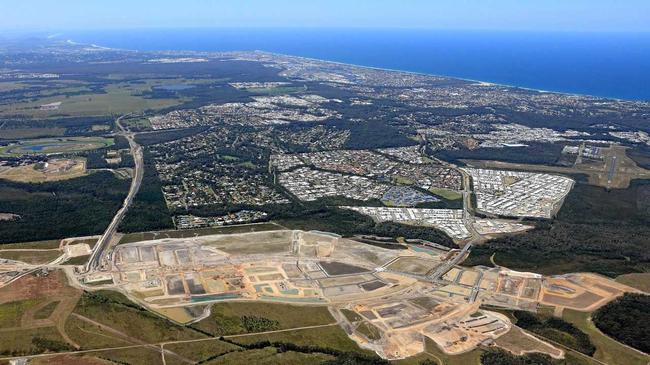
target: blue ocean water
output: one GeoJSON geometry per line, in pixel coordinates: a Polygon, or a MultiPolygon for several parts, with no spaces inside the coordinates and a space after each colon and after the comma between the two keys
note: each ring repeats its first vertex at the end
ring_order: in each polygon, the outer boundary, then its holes
{"type": "Polygon", "coordinates": [[[543,90],[592,95],[624,99],[650,100],[650,33],[558,33],[447,31],[390,29],[230,29],[174,29],[74,32],[65,33],[61,36],[76,41],[110,47],[139,50],[188,50],[207,51],[260,50],[362,65],[457,77],[543,90]]]}

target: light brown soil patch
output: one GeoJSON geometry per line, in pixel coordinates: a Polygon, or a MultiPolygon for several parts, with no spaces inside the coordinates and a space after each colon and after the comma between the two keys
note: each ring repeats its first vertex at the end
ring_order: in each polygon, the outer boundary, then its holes
{"type": "Polygon", "coordinates": [[[64,273],[59,271],[51,272],[46,276],[39,277],[32,275],[26,275],[9,285],[4,287],[0,288],[0,303],[4,303],[26,299],[45,298],[50,298],[65,295],[70,292],[79,292],[78,290],[68,286],[64,273]]]}
{"type": "Polygon", "coordinates": [[[103,365],[114,364],[113,362],[93,357],[88,356],[68,355],[55,355],[51,357],[41,358],[30,361],[30,364],[39,365],[43,364],[54,365],[103,365]]]}
{"type": "Polygon", "coordinates": [[[564,355],[563,351],[532,336],[527,334],[522,330],[519,327],[513,326],[510,331],[495,340],[495,344],[500,347],[516,355],[522,355],[531,352],[535,352],[544,353],[556,358],[563,357],[564,355]]]}

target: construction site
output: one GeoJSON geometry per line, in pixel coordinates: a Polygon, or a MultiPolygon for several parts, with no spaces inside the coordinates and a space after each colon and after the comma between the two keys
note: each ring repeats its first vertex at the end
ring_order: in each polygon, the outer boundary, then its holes
{"type": "MultiPolygon", "coordinates": [[[[309,306],[327,306],[338,323],[359,346],[373,351],[385,359],[401,359],[425,352],[425,337],[434,341],[441,350],[450,355],[464,353],[482,345],[494,345],[496,340],[514,327],[506,316],[480,307],[484,305],[535,312],[541,304],[590,312],[632,288],[589,273],[547,277],[534,273],[518,272],[502,268],[464,267],[455,264],[459,250],[445,251],[426,244],[406,244],[398,249],[383,248],[323,232],[292,230],[276,230],[250,233],[211,235],[188,238],[169,238],[122,244],[108,252],[109,265],[102,270],[74,276],[79,286],[91,290],[109,289],[119,291],[135,302],[175,322],[185,324],[200,321],[210,314],[210,304],[231,301],[275,302],[309,306]]],[[[543,344],[552,357],[562,356],[554,346],[543,344]]]]}

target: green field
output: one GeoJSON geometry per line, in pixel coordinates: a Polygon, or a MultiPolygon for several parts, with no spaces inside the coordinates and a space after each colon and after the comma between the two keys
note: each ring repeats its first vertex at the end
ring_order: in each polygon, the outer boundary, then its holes
{"type": "Polygon", "coordinates": [[[263,318],[273,321],[277,321],[276,329],[287,329],[299,327],[329,324],[334,322],[334,320],[326,307],[322,306],[295,306],[284,304],[258,302],[256,303],[230,303],[216,304],[212,306],[210,316],[190,326],[191,327],[216,336],[247,333],[246,327],[242,320],[242,316],[254,316],[263,318]]]}
{"type": "Polygon", "coordinates": [[[85,265],[90,257],[90,255],[82,255],[84,256],[79,256],[71,258],[63,263],[66,265],[75,265],[73,266],[81,265],[85,265]]]}
{"type": "Polygon", "coordinates": [[[60,240],[55,239],[53,240],[33,241],[29,242],[15,243],[0,244],[0,250],[11,249],[49,249],[58,248],[60,244],[60,240]]]}
{"type": "Polygon", "coordinates": [[[615,279],[618,282],[648,293],[650,293],[650,273],[632,273],[630,274],[626,274],[619,276],[615,279]]]}
{"type": "Polygon", "coordinates": [[[274,223],[263,223],[259,224],[235,225],[230,226],[206,228],[179,230],[171,230],[147,232],[130,233],[123,236],[119,242],[119,244],[167,238],[185,238],[218,234],[228,234],[245,233],[265,231],[286,229],[283,227],[274,223]]]}
{"type": "Polygon", "coordinates": [[[589,336],[590,340],[596,347],[596,351],[593,357],[596,359],[611,365],[646,365],[650,360],[650,356],[641,354],[641,353],[625,346],[601,333],[590,320],[590,313],[581,312],[568,309],[564,309],[562,319],[571,323],[589,336]]]}
{"type": "Polygon", "coordinates": [[[263,341],[286,343],[290,343],[301,346],[315,346],[323,348],[328,348],[345,352],[356,352],[363,353],[367,355],[373,355],[374,353],[370,351],[360,349],[356,343],[348,337],[344,330],[334,323],[333,325],[324,327],[298,330],[294,330],[265,334],[236,337],[226,337],[231,341],[241,344],[250,344],[263,341]]]}
{"type": "Polygon", "coordinates": [[[46,352],[55,351],[70,350],[71,348],[59,333],[55,327],[44,327],[35,329],[16,330],[8,332],[0,332],[0,354],[11,355],[16,356],[23,355],[40,354],[46,352]],[[49,343],[43,343],[45,339],[49,343]]]}
{"type": "Polygon", "coordinates": [[[248,364],[271,365],[281,364],[284,365],[304,365],[319,364],[325,361],[334,359],[332,356],[316,353],[307,354],[290,351],[284,352],[280,352],[274,348],[259,349],[237,352],[232,352],[204,363],[206,365],[215,365],[219,364],[230,365],[248,364]]]}
{"type": "MultiPolygon", "coordinates": [[[[115,292],[100,291],[93,293],[84,293],[74,312],[119,331],[124,334],[151,343],[167,341],[196,339],[207,337],[186,327],[176,325],[139,307],[122,295],[115,292]]],[[[84,347],[91,347],[99,345],[101,341],[106,341],[105,339],[95,338],[91,340],[83,337],[80,344],[84,347]]]]}
{"type": "Polygon", "coordinates": [[[5,259],[19,261],[24,262],[30,264],[43,264],[51,262],[63,254],[60,250],[37,251],[3,251],[5,245],[0,245],[0,258],[5,259]]]}
{"type": "Polygon", "coordinates": [[[345,316],[348,321],[353,322],[357,322],[363,320],[363,319],[360,315],[353,311],[348,309],[340,309],[341,313],[345,316]]]}
{"type": "Polygon", "coordinates": [[[0,304],[0,328],[4,328],[19,327],[21,324],[21,319],[25,311],[38,305],[41,301],[40,299],[30,299],[26,300],[23,300],[11,302],[10,303],[0,304]]]}
{"type": "Polygon", "coordinates": [[[151,128],[151,124],[148,118],[131,118],[133,119],[129,119],[121,121],[121,124],[126,127],[130,130],[135,131],[139,131],[150,130],[151,128]]]}
{"type": "MultiPolygon", "coordinates": [[[[101,362],[101,364],[118,364],[141,365],[163,365],[161,355],[158,349],[142,347],[124,349],[92,352],[85,354],[96,358],[109,360],[101,362]]],[[[83,364],[86,362],[81,362],[77,364],[83,364]]],[[[63,365],[66,362],[62,362],[63,365]]]]}
{"type": "Polygon", "coordinates": [[[0,156],[11,157],[26,155],[37,155],[59,153],[69,153],[96,149],[110,146],[114,144],[113,138],[93,137],[67,137],[65,138],[51,138],[21,141],[0,147],[0,156]]]}
{"type": "Polygon", "coordinates": [[[444,198],[448,200],[457,200],[462,198],[462,194],[456,191],[447,189],[439,188],[433,188],[429,189],[429,191],[434,194],[444,198]]]}
{"type": "Polygon", "coordinates": [[[72,315],[66,320],[64,329],[69,338],[79,344],[82,349],[92,349],[109,347],[124,346],[131,344],[129,341],[99,327],[82,320],[72,315]]]}
{"type": "MultiPolygon", "coordinates": [[[[195,361],[198,362],[224,354],[241,348],[235,345],[215,339],[211,340],[184,343],[180,343],[165,345],[165,349],[172,351],[180,355],[195,361]]],[[[169,359],[165,360],[169,363],[169,359]]]]}
{"type": "Polygon", "coordinates": [[[160,109],[180,104],[186,99],[180,98],[148,98],[142,94],[151,91],[153,87],[170,82],[168,81],[156,79],[145,79],[140,82],[119,82],[107,84],[100,90],[94,91],[84,87],[73,87],[67,86],[63,87],[50,83],[44,89],[40,90],[34,101],[29,101],[2,105],[0,116],[19,116],[37,118],[48,118],[62,116],[98,116],[127,113],[152,109],[160,109]],[[58,107],[51,109],[46,109],[41,106],[53,103],[61,103],[58,107]]]}
{"type": "Polygon", "coordinates": [[[37,310],[34,314],[34,319],[46,319],[50,317],[54,312],[61,301],[57,300],[54,300],[47,304],[43,307],[37,310]]]}
{"type": "Polygon", "coordinates": [[[289,94],[304,91],[306,91],[306,87],[300,86],[276,86],[278,87],[262,88],[247,88],[243,90],[253,94],[260,95],[274,95],[289,94]]]}
{"type": "Polygon", "coordinates": [[[7,128],[0,129],[0,139],[5,139],[10,140],[17,139],[32,138],[47,137],[58,136],[62,136],[66,133],[66,128],[60,127],[50,127],[46,128],[17,128],[5,129],[7,128]]]}
{"type": "Polygon", "coordinates": [[[364,336],[370,340],[379,340],[381,337],[381,333],[378,328],[373,325],[373,324],[364,321],[357,327],[356,331],[364,336]]]}
{"type": "Polygon", "coordinates": [[[483,350],[480,348],[458,355],[447,355],[437,346],[435,342],[427,337],[425,337],[425,352],[435,359],[441,364],[448,365],[480,365],[481,362],[480,358],[483,350]]]}

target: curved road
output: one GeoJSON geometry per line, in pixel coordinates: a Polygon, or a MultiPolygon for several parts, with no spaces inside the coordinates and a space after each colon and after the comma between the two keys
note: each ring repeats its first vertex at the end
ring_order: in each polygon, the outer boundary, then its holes
{"type": "Polygon", "coordinates": [[[144,160],[142,147],[135,142],[134,134],[123,128],[119,122],[128,115],[123,115],[116,119],[116,124],[121,131],[118,135],[122,135],[128,140],[132,156],[133,155],[135,166],[133,172],[133,176],[128,194],[124,201],[123,205],[118,211],[105,231],[93,248],[90,258],[85,267],[86,272],[95,271],[100,266],[101,260],[120,224],[133,201],[135,196],[139,190],[142,181],[144,169],[144,160]]]}

